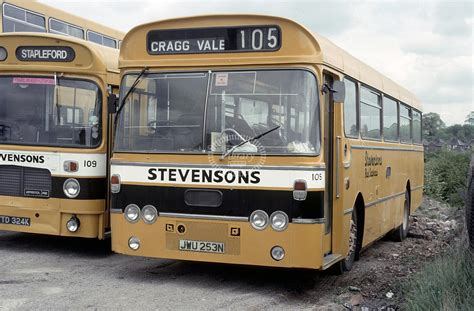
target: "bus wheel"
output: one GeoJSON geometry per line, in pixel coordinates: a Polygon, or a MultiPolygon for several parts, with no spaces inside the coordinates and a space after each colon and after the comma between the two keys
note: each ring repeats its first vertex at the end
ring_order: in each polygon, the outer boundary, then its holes
{"type": "Polygon", "coordinates": [[[394,241],[399,242],[403,241],[407,236],[409,229],[409,220],[410,202],[408,190],[406,190],[405,194],[403,212],[403,217],[402,224],[398,227],[391,233],[391,237],[394,241]]]}
{"type": "Polygon", "coordinates": [[[355,207],[352,214],[350,226],[349,243],[349,251],[347,257],[336,264],[332,267],[332,272],[339,275],[343,273],[351,270],[355,260],[357,251],[358,241],[358,229],[357,213],[355,207]]]}

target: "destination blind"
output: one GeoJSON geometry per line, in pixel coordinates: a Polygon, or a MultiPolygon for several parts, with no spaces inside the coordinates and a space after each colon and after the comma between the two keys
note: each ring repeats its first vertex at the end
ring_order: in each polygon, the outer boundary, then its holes
{"type": "Polygon", "coordinates": [[[246,26],[244,27],[230,27],[208,28],[185,29],[163,30],[153,30],[148,33],[147,38],[147,50],[150,55],[206,53],[245,52],[277,51],[281,46],[281,32],[279,26],[246,26]]]}
{"type": "Polygon", "coordinates": [[[17,48],[16,52],[16,56],[18,60],[23,61],[31,61],[54,62],[72,62],[75,58],[75,54],[74,50],[70,47],[64,46],[22,46],[17,48]]]}

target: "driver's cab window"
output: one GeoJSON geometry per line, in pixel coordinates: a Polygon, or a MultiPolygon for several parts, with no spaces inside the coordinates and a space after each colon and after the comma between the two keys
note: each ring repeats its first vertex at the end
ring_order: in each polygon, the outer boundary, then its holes
{"type": "Polygon", "coordinates": [[[52,122],[58,132],[56,136],[56,140],[66,144],[80,142],[88,145],[95,144],[98,140],[100,136],[99,126],[100,116],[100,111],[97,105],[97,94],[95,89],[80,88],[75,85],[61,85],[59,84],[54,87],[52,106],[53,115],[52,122]],[[70,130],[72,130],[76,133],[71,134],[70,130]]]}
{"type": "MultiPolygon", "coordinates": [[[[124,133],[126,139],[122,143],[128,143],[128,148],[140,150],[160,149],[166,151],[186,151],[190,148],[195,149],[202,146],[202,130],[205,95],[205,88],[207,76],[203,74],[150,74],[138,84],[135,90],[129,97],[125,106],[124,133]]],[[[127,79],[126,82],[128,87],[133,83],[135,79],[127,79]]]]}
{"type": "Polygon", "coordinates": [[[253,140],[237,151],[246,152],[256,152],[259,146],[267,152],[278,153],[314,153],[318,148],[312,141],[317,134],[315,126],[315,106],[313,101],[316,95],[306,72],[278,71],[266,71],[254,72],[217,72],[212,74],[207,119],[207,133],[208,151],[222,151],[239,144],[246,140],[264,133],[257,141],[253,140]],[[226,144],[222,145],[223,140],[226,144]]]}

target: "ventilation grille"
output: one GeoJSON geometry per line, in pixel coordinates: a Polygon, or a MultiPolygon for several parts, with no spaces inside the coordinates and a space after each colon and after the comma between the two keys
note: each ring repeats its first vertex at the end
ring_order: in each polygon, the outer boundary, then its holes
{"type": "Polygon", "coordinates": [[[4,165],[0,165],[0,195],[9,196],[32,197],[38,197],[42,198],[49,197],[51,192],[51,175],[49,170],[45,169],[4,165]]]}

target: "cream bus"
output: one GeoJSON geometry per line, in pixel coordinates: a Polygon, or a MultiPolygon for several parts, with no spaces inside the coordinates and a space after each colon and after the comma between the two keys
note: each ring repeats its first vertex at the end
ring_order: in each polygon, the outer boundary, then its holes
{"type": "Polygon", "coordinates": [[[109,47],[118,49],[123,38],[124,33],[94,22],[52,7],[34,0],[0,0],[0,33],[15,32],[37,32],[46,33],[46,32],[74,37],[86,40],[109,47]]]}
{"type": "Polygon", "coordinates": [[[118,91],[119,78],[117,50],[70,37],[50,34],[13,33],[0,35],[0,230],[103,239],[109,230],[109,215],[107,207],[108,165],[110,124],[107,103],[109,93],[118,91]]]}
{"type": "Polygon", "coordinates": [[[111,168],[111,210],[112,248],[116,252],[130,255],[200,261],[280,267],[349,270],[362,249],[388,233],[401,241],[407,236],[409,216],[421,203],[423,182],[423,148],[421,144],[421,105],[414,95],[327,40],[290,20],[275,17],[244,15],[214,15],[166,20],[138,26],[125,35],[120,54],[121,90],[111,168]]]}

